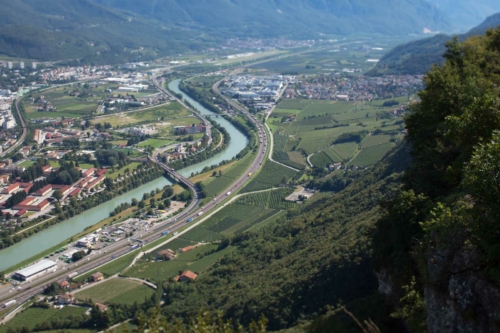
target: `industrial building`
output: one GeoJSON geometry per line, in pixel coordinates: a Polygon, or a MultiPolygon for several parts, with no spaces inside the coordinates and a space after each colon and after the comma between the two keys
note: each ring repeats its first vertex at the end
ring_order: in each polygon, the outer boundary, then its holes
{"type": "Polygon", "coordinates": [[[44,259],[32,265],[20,270],[15,273],[14,278],[15,278],[21,281],[31,281],[36,278],[42,275],[50,272],[54,272],[57,268],[56,262],[44,259]]]}

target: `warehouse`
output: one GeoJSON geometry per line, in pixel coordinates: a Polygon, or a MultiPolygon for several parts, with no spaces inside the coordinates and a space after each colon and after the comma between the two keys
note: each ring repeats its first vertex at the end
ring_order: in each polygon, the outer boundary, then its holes
{"type": "Polygon", "coordinates": [[[15,278],[21,281],[30,281],[46,273],[52,272],[56,270],[56,263],[50,260],[44,259],[32,265],[20,270],[15,273],[14,278],[15,278]]]}

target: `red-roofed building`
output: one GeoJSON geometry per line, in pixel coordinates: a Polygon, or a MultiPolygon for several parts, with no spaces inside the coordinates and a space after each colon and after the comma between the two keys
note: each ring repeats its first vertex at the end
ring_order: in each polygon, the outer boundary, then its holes
{"type": "Polygon", "coordinates": [[[102,169],[97,172],[96,173],[97,176],[101,176],[105,174],[107,171],[107,169],[103,168],[105,169],[102,169]]]}
{"type": "Polygon", "coordinates": [[[68,196],[70,197],[74,197],[82,190],[78,188],[74,189],[68,196]]]}
{"type": "Polygon", "coordinates": [[[44,200],[41,202],[35,205],[36,200],[38,200],[34,197],[29,197],[17,205],[13,207],[16,210],[21,210],[25,209],[28,211],[36,211],[38,212],[43,210],[48,207],[51,203],[47,200],[44,200]]]}
{"type": "Polygon", "coordinates": [[[27,212],[27,210],[26,209],[22,209],[18,211],[15,215],[15,217],[20,217],[26,214],[27,212]]]}
{"type": "Polygon", "coordinates": [[[52,190],[52,185],[49,184],[38,190],[33,194],[36,196],[44,196],[51,192],[52,190]]]}
{"type": "Polygon", "coordinates": [[[194,281],[197,277],[198,275],[195,273],[188,270],[188,271],[183,272],[182,274],[174,278],[174,281],[178,282],[187,281],[194,281]]]}
{"type": "Polygon", "coordinates": [[[1,175],[0,178],[0,184],[3,185],[8,184],[9,182],[10,176],[8,175],[1,175]]]}
{"type": "Polygon", "coordinates": [[[2,194],[11,194],[18,190],[20,188],[20,184],[19,183],[15,183],[2,190],[2,194]]]}
{"type": "Polygon", "coordinates": [[[88,169],[84,172],[82,173],[83,177],[87,177],[92,176],[95,174],[96,169],[95,168],[92,168],[88,169]]]}
{"type": "Polygon", "coordinates": [[[70,191],[71,190],[71,186],[67,185],[51,185],[53,190],[62,190],[60,191],[64,194],[62,195],[67,195],[70,191]]]}
{"type": "Polygon", "coordinates": [[[42,169],[44,177],[45,176],[49,176],[52,171],[52,166],[48,165],[47,166],[43,166],[42,169]]]}
{"type": "Polygon", "coordinates": [[[88,191],[90,190],[99,184],[104,181],[105,177],[106,176],[100,176],[88,184],[86,185],[84,189],[88,191]]]}

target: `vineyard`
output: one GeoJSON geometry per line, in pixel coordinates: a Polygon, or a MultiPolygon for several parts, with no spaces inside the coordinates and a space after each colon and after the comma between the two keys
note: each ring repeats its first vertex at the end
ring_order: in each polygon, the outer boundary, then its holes
{"type": "Polygon", "coordinates": [[[34,308],[32,307],[25,310],[21,313],[17,315],[11,320],[5,324],[0,326],[0,333],[6,333],[10,331],[10,329],[23,327],[27,328],[26,333],[34,329],[36,325],[43,324],[41,323],[45,321],[49,322],[53,320],[57,320],[61,321],[71,316],[76,316],[83,315],[86,310],[85,308],[73,307],[65,307],[59,310],[52,309],[34,308]]]}
{"type": "Polygon", "coordinates": [[[275,163],[267,162],[262,169],[255,179],[254,179],[246,186],[242,189],[241,193],[252,192],[261,190],[268,189],[282,185],[285,180],[287,181],[291,179],[296,173],[295,171],[288,168],[275,163]]]}
{"type": "Polygon", "coordinates": [[[243,205],[254,206],[264,208],[274,209],[279,210],[285,210],[293,208],[295,205],[295,203],[286,201],[284,199],[293,192],[293,189],[278,189],[278,190],[252,194],[247,195],[240,198],[236,201],[236,204],[243,205]]]}
{"type": "Polygon", "coordinates": [[[362,150],[349,164],[350,165],[366,167],[367,166],[373,165],[383,158],[395,145],[392,143],[386,143],[382,144],[368,148],[362,150]]]}
{"type": "Polygon", "coordinates": [[[336,144],[331,148],[344,160],[348,160],[353,157],[358,148],[358,143],[354,142],[345,142],[347,143],[342,143],[336,144]]]}
{"type": "Polygon", "coordinates": [[[331,164],[335,162],[323,151],[320,152],[315,154],[310,158],[311,163],[312,163],[315,167],[326,168],[331,164]]]}
{"type": "Polygon", "coordinates": [[[305,165],[291,160],[287,152],[286,148],[289,137],[285,135],[274,134],[274,142],[273,159],[279,162],[297,169],[304,169],[305,165]]]}

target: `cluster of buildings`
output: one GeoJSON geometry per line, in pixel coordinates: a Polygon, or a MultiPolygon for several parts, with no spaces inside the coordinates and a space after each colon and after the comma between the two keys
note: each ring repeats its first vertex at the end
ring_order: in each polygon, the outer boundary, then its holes
{"type": "MultiPolygon", "coordinates": [[[[39,144],[45,143],[49,145],[53,144],[56,145],[60,144],[64,139],[77,139],[79,140],[82,136],[82,131],[63,128],[44,127],[43,129],[35,129],[33,136],[33,140],[39,144]]],[[[60,121],[56,121],[57,125],[65,126],[73,123],[73,119],[67,119],[60,121]]],[[[54,156],[47,156],[50,158],[59,159],[63,156],[56,152],[54,156]]]]}
{"type": "Polygon", "coordinates": [[[222,49],[256,49],[262,51],[268,51],[278,49],[300,47],[310,47],[315,45],[321,41],[307,40],[290,40],[282,38],[270,39],[244,38],[246,39],[232,38],[226,40],[222,45],[222,49]]]}
{"type": "Polygon", "coordinates": [[[194,154],[198,152],[201,146],[201,141],[197,141],[188,147],[186,147],[181,144],[177,145],[174,151],[166,152],[163,156],[165,163],[167,163],[181,159],[185,158],[186,157],[191,154],[194,154]]]}
{"type": "Polygon", "coordinates": [[[194,124],[191,126],[175,126],[174,129],[174,134],[177,135],[193,134],[202,133],[206,133],[208,127],[203,124],[202,124],[194,125],[194,124]]]}
{"type": "Polygon", "coordinates": [[[111,76],[114,74],[111,70],[111,66],[79,66],[75,67],[67,66],[63,67],[44,69],[40,70],[38,74],[38,83],[42,83],[41,84],[53,81],[80,80],[89,79],[95,77],[102,77],[111,76]]]}
{"type": "Polygon", "coordinates": [[[235,76],[224,81],[223,93],[241,101],[248,101],[250,100],[256,102],[261,101],[276,101],[279,99],[280,93],[286,85],[295,83],[295,76],[290,76],[276,75],[261,77],[244,75],[246,76],[235,76]]]}
{"type": "Polygon", "coordinates": [[[356,101],[395,98],[393,97],[407,96],[412,93],[419,91],[423,88],[423,75],[389,75],[382,77],[348,76],[340,73],[319,75],[305,80],[296,82],[294,86],[287,89],[284,96],[287,98],[303,98],[312,99],[356,101]]]}

